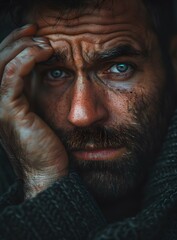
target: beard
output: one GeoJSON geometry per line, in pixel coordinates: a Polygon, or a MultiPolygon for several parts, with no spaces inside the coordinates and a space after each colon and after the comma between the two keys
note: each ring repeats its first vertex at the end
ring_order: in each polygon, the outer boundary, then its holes
{"type": "Polygon", "coordinates": [[[70,166],[78,172],[88,189],[98,202],[110,202],[117,201],[140,190],[144,185],[150,169],[162,144],[162,141],[167,129],[168,122],[171,112],[169,99],[166,94],[160,96],[157,94],[147,98],[137,96],[136,100],[129,110],[131,118],[127,124],[116,124],[110,126],[98,123],[88,127],[74,127],[70,130],[57,127],[56,121],[54,121],[55,117],[50,115],[50,120],[48,114],[41,111],[41,108],[38,108],[38,113],[47,123],[53,130],[63,143],[67,151],[69,158],[70,166]],[[125,148],[126,150],[123,154],[116,159],[100,161],[92,160],[88,161],[76,159],[72,151],[77,151],[84,150],[88,144],[94,145],[94,149],[116,149],[125,148]]]}
{"type": "Polygon", "coordinates": [[[147,112],[144,116],[138,112],[139,116],[134,116],[133,122],[138,119],[138,123],[130,125],[117,125],[109,127],[98,125],[82,128],[76,127],[72,130],[67,130],[52,127],[57,135],[63,143],[67,151],[71,168],[74,168],[79,174],[90,192],[98,202],[112,202],[120,200],[127,196],[139,191],[144,184],[148,175],[148,172],[152,165],[161,145],[164,133],[164,121],[162,121],[162,116],[161,112],[157,110],[155,116],[148,115],[147,112]],[[123,154],[116,159],[112,160],[101,160],[96,161],[95,159],[88,161],[77,159],[73,154],[74,151],[85,150],[88,144],[91,144],[96,149],[118,149],[125,148],[126,150],[123,154]]]}
{"type": "Polygon", "coordinates": [[[107,128],[103,126],[93,126],[95,127],[81,128],[76,128],[71,131],[65,131],[62,129],[55,129],[55,133],[60,137],[67,151],[69,158],[70,166],[75,169],[79,174],[87,186],[89,190],[97,200],[102,199],[102,201],[110,201],[123,197],[128,193],[135,191],[136,188],[144,182],[144,177],[147,175],[146,172],[151,163],[151,159],[150,143],[152,143],[152,136],[146,137],[142,127],[137,129],[135,127],[119,126],[112,127],[107,128]],[[75,151],[85,150],[89,142],[96,149],[119,149],[123,147],[127,150],[119,158],[112,160],[79,160],[72,153],[75,151]]]}

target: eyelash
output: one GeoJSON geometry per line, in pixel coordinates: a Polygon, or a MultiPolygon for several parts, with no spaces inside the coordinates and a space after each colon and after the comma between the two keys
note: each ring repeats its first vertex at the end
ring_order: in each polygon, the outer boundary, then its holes
{"type": "MultiPolygon", "coordinates": [[[[105,68],[104,66],[99,69],[101,70],[96,71],[96,74],[100,79],[108,81],[108,80],[113,81],[126,80],[131,77],[137,68],[138,67],[134,64],[127,62],[121,62],[117,63],[112,63],[108,65],[110,66],[105,68]],[[122,69],[118,69],[118,66],[125,67],[125,72],[123,71],[124,72],[119,71],[122,69]],[[120,72],[118,72],[111,72],[111,69],[114,71],[116,70],[120,72]]],[[[58,67],[60,68],[55,67],[57,68],[50,69],[46,71],[45,72],[44,77],[45,75],[45,81],[49,82],[53,82],[53,83],[68,79],[73,80],[73,73],[65,69],[58,67]],[[51,75],[53,71],[60,72],[61,74],[61,76],[56,77],[56,78],[51,75]]]]}
{"type": "Polygon", "coordinates": [[[109,79],[114,81],[123,80],[127,80],[131,77],[132,77],[135,72],[137,69],[137,65],[134,64],[129,62],[121,62],[117,63],[113,63],[109,64],[109,67],[105,67],[103,71],[101,68],[98,72],[97,76],[100,78],[109,80],[109,79]],[[119,68],[119,71],[117,67],[117,70],[120,72],[111,72],[111,68],[112,70],[114,69],[115,71],[117,66],[120,65],[126,65],[127,69],[125,69],[125,72],[121,72],[119,68]]]}
{"type": "Polygon", "coordinates": [[[50,82],[54,81],[53,82],[66,79],[70,79],[72,77],[72,73],[65,69],[59,67],[57,68],[57,67],[55,68],[46,70],[44,73],[45,79],[47,81],[52,81],[50,82]],[[55,76],[57,77],[52,76],[52,71],[53,73],[56,72],[58,71],[58,75],[60,71],[61,75],[55,76]]]}
{"type": "Polygon", "coordinates": [[[64,73],[65,72],[59,69],[56,69],[48,71],[48,75],[47,73],[48,77],[55,79],[56,78],[60,78],[58,77],[62,78],[64,74],[67,75],[64,73]],[[52,77],[52,73],[57,73],[58,71],[59,76],[54,77],[53,75],[52,77]]]}
{"type": "Polygon", "coordinates": [[[123,68],[123,65],[126,65],[127,69],[125,69],[125,72],[127,70],[127,72],[129,68],[131,68],[130,71],[133,71],[135,69],[135,65],[134,67],[133,64],[123,62],[121,63],[115,63],[112,65],[111,66],[110,68],[109,66],[108,72],[111,73],[111,69],[117,67],[117,69],[116,70],[120,72],[116,74],[125,74],[123,71],[123,69],[121,73],[121,65],[123,68]],[[118,69],[118,66],[120,66],[120,69],[118,69]]]}

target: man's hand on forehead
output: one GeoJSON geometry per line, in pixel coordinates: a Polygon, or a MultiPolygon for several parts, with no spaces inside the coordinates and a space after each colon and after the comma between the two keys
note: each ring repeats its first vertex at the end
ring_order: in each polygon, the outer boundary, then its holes
{"type": "Polygon", "coordinates": [[[32,93],[29,91],[36,91],[31,85],[37,79],[30,79],[30,84],[27,80],[29,75],[37,63],[48,60],[54,52],[47,38],[40,37],[36,37],[37,26],[33,25],[27,25],[19,29],[13,31],[8,37],[4,39],[0,46],[0,74],[1,78],[0,83],[0,124],[1,122],[0,134],[3,145],[9,156],[17,175],[25,181],[26,187],[25,191],[26,191],[25,197],[28,198],[36,195],[39,191],[43,190],[61,176],[67,174],[67,156],[64,148],[57,136],[52,131],[33,111],[30,104],[32,93]],[[26,93],[25,88],[28,88],[28,94],[26,93]]]}

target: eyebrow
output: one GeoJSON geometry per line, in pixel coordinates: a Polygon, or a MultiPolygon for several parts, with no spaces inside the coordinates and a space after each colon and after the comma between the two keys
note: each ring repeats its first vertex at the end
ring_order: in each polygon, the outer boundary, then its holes
{"type": "Polygon", "coordinates": [[[65,63],[67,60],[67,54],[62,51],[56,50],[58,51],[54,53],[48,60],[41,63],[43,65],[49,65],[49,66],[58,62],[63,63],[65,63]]]}
{"type": "Polygon", "coordinates": [[[128,44],[124,45],[120,45],[115,47],[111,49],[105,50],[104,52],[98,53],[94,53],[94,60],[97,61],[106,61],[111,60],[116,58],[125,56],[134,57],[139,57],[146,58],[147,56],[148,55],[146,50],[140,50],[136,49],[132,46],[128,44]]]}
{"type": "MultiPolygon", "coordinates": [[[[134,57],[139,57],[146,58],[148,55],[146,50],[145,49],[139,50],[128,44],[122,44],[120,45],[115,47],[104,51],[102,52],[95,52],[90,54],[88,53],[84,53],[86,57],[88,62],[102,62],[111,60],[117,58],[125,56],[134,57]]],[[[42,64],[51,66],[49,65],[51,65],[59,62],[64,64],[67,62],[68,58],[68,57],[67,53],[66,53],[61,50],[62,51],[57,50],[57,52],[53,54],[51,58],[46,61],[41,63],[42,64]]]]}

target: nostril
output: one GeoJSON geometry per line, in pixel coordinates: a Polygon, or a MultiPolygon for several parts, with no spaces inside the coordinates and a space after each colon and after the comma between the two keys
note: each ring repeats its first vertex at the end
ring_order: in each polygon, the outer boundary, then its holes
{"type": "Polygon", "coordinates": [[[84,127],[92,125],[95,123],[99,122],[97,121],[101,121],[106,118],[107,118],[107,114],[108,116],[106,109],[102,106],[97,104],[92,101],[88,101],[86,102],[81,104],[77,103],[73,104],[70,110],[68,117],[69,122],[76,126],[80,127],[84,127]]]}
{"type": "Polygon", "coordinates": [[[79,127],[83,127],[92,125],[97,122],[103,119],[107,114],[107,112],[104,106],[104,99],[102,99],[100,95],[100,90],[98,96],[98,90],[96,85],[91,81],[86,80],[88,79],[78,78],[74,87],[72,94],[71,105],[70,110],[68,116],[68,121],[74,125],[79,127]]]}
{"type": "Polygon", "coordinates": [[[89,109],[87,104],[81,104],[83,105],[75,103],[72,107],[69,114],[68,118],[71,123],[78,126],[85,126],[90,124],[93,120],[94,113],[94,109],[89,107],[89,109]]]}

